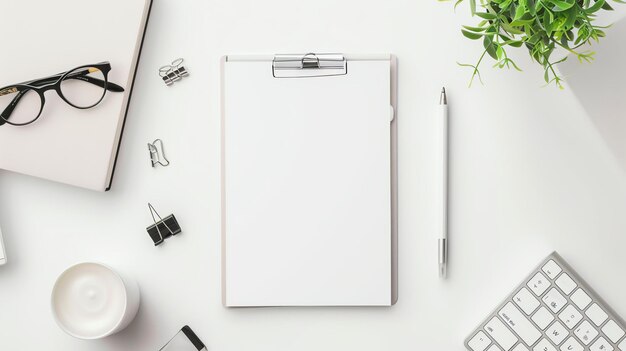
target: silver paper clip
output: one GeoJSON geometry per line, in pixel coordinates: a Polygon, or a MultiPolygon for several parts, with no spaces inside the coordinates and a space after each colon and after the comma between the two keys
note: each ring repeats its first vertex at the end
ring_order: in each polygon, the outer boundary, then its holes
{"type": "Polygon", "coordinates": [[[182,66],[184,60],[183,58],[179,58],[175,60],[169,65],[165,65],[159,68],[159,74],[162,78],[164,82],[167,86],[171,86],[175,82],[180,80],[184,77],[190,76],[188,72],[184,66],[182,66]]]}
{"type": "Polygon", "coordinates": [[[149,153],[152,167],[159,165],[166,167],[170,164],[169,160],[166,158],[163,141],[161,139],[157,139],[153,142],[147,144],[148,146],[149,153]]]}

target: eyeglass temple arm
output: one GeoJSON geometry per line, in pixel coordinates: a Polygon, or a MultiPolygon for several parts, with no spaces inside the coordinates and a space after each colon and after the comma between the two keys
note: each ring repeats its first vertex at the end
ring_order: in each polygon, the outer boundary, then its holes
{"type": "Polygon", "coordinates": [[[9,104],[0,115],[0,125],[1,125],[5,124],[5,120],[8,120],[13,112],[15,108],[15,107],[19,102],[22,97],[28,90],[23,90],[18,92],[16,96],[9,104]]]}
{"type": "MultiPolygon", "coordinates": [[[[104,87],[105,83],[105,81],[97,78],[86,76],[83,76],[79,77],[68,77],[74,79],[79,79],[98,86],[100,87],[104,87]]],[[[110,82],[106,82],[106,90],[113,92],[124,92],[125,90],[124,88],[114,83],[110,82]]]]}
{"type": "MultiPolygon", "coordinates": [[[[87,76],[90,72],[87,70],[82,71],[82,72],[70,75],[65,78],[79,79],[104,88],[105,81],[101,79],[93,77],[87,76]]],[[[39,85],[44,84],[51,83],[56,81],[63,76],[63,73],[47,77],[18,84],[21,85],[39,85]]],[[[117,92],[125,92],[124,88],[112,82],[106,82],[108,91],[117,92]]]]}
{"type": "MultiPolygon", "coordinates": [[[[29,89],[26,89],[19,92],[11,102],[0,115],[5,120],[9,118],[17,105],[21,99],[29,89]]],[[[86,76],[70,76],[69,78],[82,80],[100,87],[104,87],[105,81],[97,78],[86,76]]],[[[61,74],[53,76],[28,82],[22,84],[38,85],[47,83],[52,82],[59,78],[60,78],[61,74]]],[[[124,88],[116,84],[111,82],[106,82],[106,90],[113,92],[125,92],[124,88]]],[[[0,120],[0,125],[4,124],[4,120],[0,120]]]]}

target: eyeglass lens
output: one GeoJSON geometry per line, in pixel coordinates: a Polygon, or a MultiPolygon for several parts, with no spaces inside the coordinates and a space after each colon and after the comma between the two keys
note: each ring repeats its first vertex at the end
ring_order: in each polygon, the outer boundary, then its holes
{"type": "Polygon", "coordinates": [[[0,91],[0,116],[6,123],[17,125],[23,125],[28,124],[36,120],[41,110],[42,102],[40,95],[33,90],[25,87],[9,87],[0,91]]]}
{"type": "Polygon", "coordinates": [[[93,67],[83,67],[75,70],[66,75],[60,85],[61,91],[66,100],[76,107],[83,108],[89,108],[98,104],[103,98],[106,92],[106,86],[104,73],[100,69],[93,67]]]}

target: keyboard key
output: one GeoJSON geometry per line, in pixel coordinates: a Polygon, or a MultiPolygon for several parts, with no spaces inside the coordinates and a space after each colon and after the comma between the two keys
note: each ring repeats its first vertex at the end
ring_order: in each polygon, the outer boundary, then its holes
{"type": "Polygon", "coordinates": [[[581,280],[577,280],[578,275],[557,255],[551,255],[517,287],[511,297],[502,303],[500,308],[487,317],[483,323],[465,340],[468,351],[626,351],[626,326],[619,317],[610,316],[610,307],[600,303],[601,299],[581,280]]]}
{"type": "Polygon", "coordinates": [[[569,329],[573,329],[580,321],[583,317],[581,313],[572,305],[570,303],[559,315],[559,319],[564,322],[569,329]]]}
{"type": "Polygon", "coordinates": [[[579,309],[584,310],[592,301],[592,300],[580,287],[571,297],[572,302],[574,302],[579,309]]]}
{"type": "Polygon", "coordinates": [[[530,315],[541,303],[525,288],[523,288],[514,296],[513,300],[524,312],[526,315],[530,315]]]}
{"type": "Polygon", "coordinates": [[[539,327],[539,328],[543,330],[547,328],[554,318],[553,316],[547,308],[542,306],[538,310],[532,317],[532,319],[539,327]]]}
{"type": "Polygon", "coordinates": [[[583,321],[579,327],[575,329],[575,334],[584,345],[589,345],[594,338],[598,335],[598,331],[586,320],[584,321],[583,321]]]}
{"type": "Polygon", "coordinates": [[[590,351],[613,351],[614,349],[608,341],[602,337],[599,337],[593,344],[590,348],[590,351]]]}
{"type": "Polygon", "coordinates": [[[534,344],[541,337],[541,333],[510,301],[500,310],[499,315],[518,336],[529,346],[534,344]]]}
{"type": "Polygon", "coordinates": [[[544,338],[533,348],[533,351],[558,351],[548,340],[544,338]]]}
{"type": "Polygon", "coordinates": [[[570,337],[560,348],[561,351],[584,351],[584,348],[574,337],[570,337]]]}
{"type": "Polygon", "coordinates": [[[585,313],[597,326],[600,326],[608,317],[608,315],[597,305],[599,304],[593,303],[585,313]]]}
{"type": "Polygon", "coordinates": [[[519,343],[516,347],[514,347],[512,351],[530,351],[523,343],[519,343]]]}
{"type": "Polygon", "coordinates": [[[555,279],[558,274],[562,271],[561,267],[553,260],[550,260],[544,265],[542,269],[545,274],[551,279],[555,279]]]}
{"type": "Polygon", "coordinates": [[[554,313],[558,313],[567,303],[566,299],[556,288],[552,288],[542,299],[545,304],[549,306],[549,307],[554,313]]]}
{"type": "Polygon", "coordinates": [[[494,340],[498,344],[506,351],[508,351],[517,343],[518,339],[497,317],[493,317],[487,324],[485,328],[487,332],[494,340]]]}
{"type": "Polygon", "coordinates": [[[546,277],[540,272],[538,272],[527,284],[528,287],[532,290],[535,295],[540,296],[549,288],[550,284],[550,283],[546,277]]]}
{"type": "Polygon", "coordinates": [[[472,351],[483,351],[491,344],[491,340],[489,338],[483,331],[479,331],[468,343],[468,344],[472,351]]]}
{"type": "Polygon", "coordinates": [[[567,273],[562,273],[559,277],[555,282],[558,287],[567,295],[569,295],[577,286],[577,285],[571,278],[567,273]]]}
{"type": "Polygon", "coordinates": [[[614,343],[617,343],[625,334],[625,332],[612,320],[611,320],[602,328],[602,332],[614,343]]]}
{"type": "Polygon", "coordinates": [[[551,340],[554,344],[559,345],[569,334],[567,330],[559,321],[556,321],[547,329],[546,334],[551,340]]]}

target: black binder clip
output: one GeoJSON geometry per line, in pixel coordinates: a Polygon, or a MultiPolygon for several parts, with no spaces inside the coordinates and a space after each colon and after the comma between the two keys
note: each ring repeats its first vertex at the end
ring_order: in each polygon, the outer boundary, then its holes
{"type": "Polygon", "coordinates": [[[157,246],[163,243],[165,239],[169,238],[171,236],[181,233],[181,228],[176,219],[174,215],[172,214],[164,218],[163,219],[149,202],[148,204],[149,209],[154,222],[154,224],[146,228],[146,230],[156,246],[157,246]],[[158,217],[159,221],[156,221],[158,217]]]}
{"type": "Polygon", "coordinates": [[[184,327],[180,329],[178,333],[167,342],[159,351],[206,351],[207,349],[205,345],[189,326],[185,325],[184,327]]]}
{"type": "Polygon", "coordinates": [[[159,73],[163,80],[166,85],[169,86],[173,85],[177,81],[179,81],[185,77],[189,76],[189,73],[183,65],[184,60],[183,58],[179,58],[175,60],[169,65],[165,65],[159,68],[159,73]]]}

